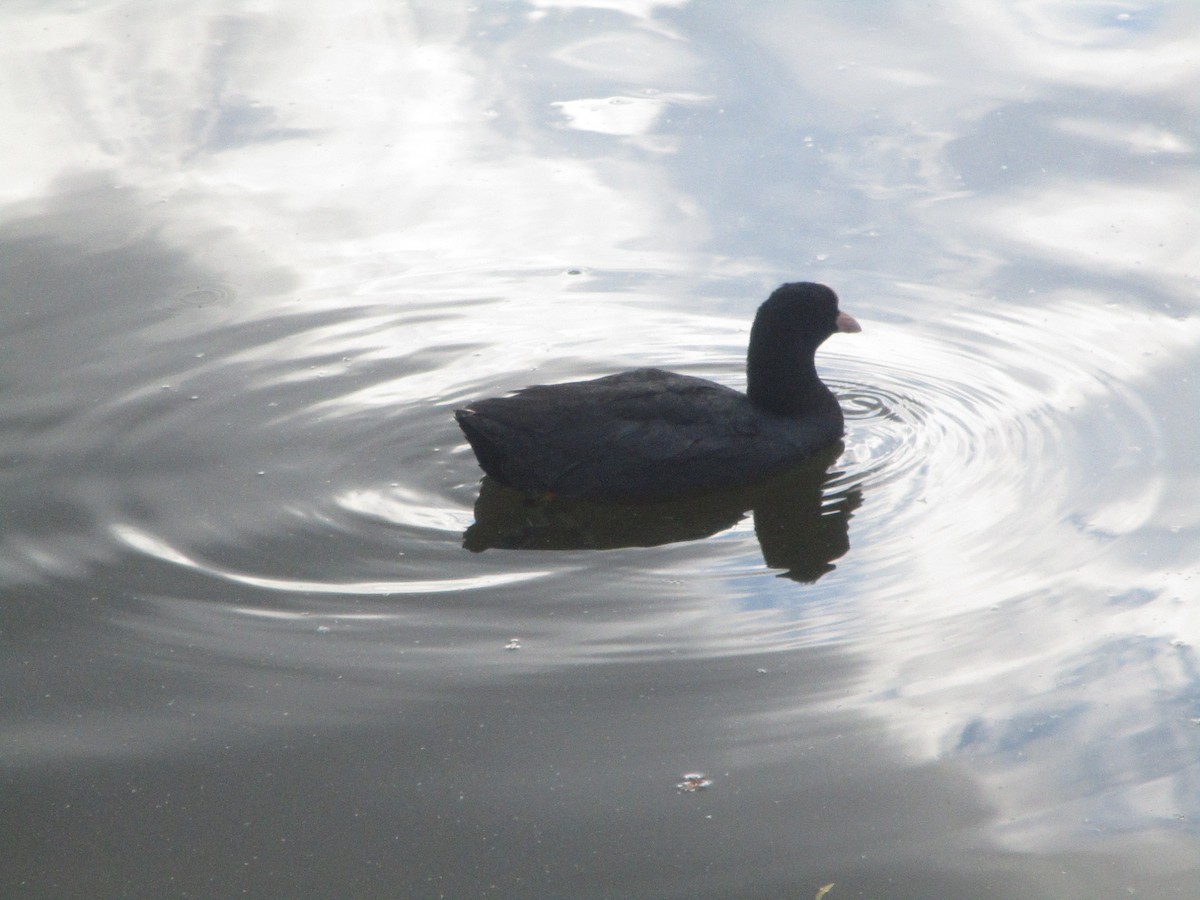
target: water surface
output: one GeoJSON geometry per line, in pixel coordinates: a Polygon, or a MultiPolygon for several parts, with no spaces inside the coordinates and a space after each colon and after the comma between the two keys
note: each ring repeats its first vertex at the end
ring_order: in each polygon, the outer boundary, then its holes
{"type": "Polygon", "coordinates": [[[2,14],[8,132],[0,223],[0,563],[5,896],[718,897],[838,897],[1193,898],[1200,875],[1200,783],[1198,361],[1196,163],[1200,15],[1183,3],[859,4],[590,2],[283,5],[226,0],[179,11],[141,3],[16,5],[2,14]],[[450,412],[475,397],[651,363],[742,387],[744,345],[755,306],[780,281],[829,282],[865,332],[830,339],[817,360],[848,414],[846,442],[837,458],[753,490],[640,510],[543,509],[488,491],[450,412]]]}

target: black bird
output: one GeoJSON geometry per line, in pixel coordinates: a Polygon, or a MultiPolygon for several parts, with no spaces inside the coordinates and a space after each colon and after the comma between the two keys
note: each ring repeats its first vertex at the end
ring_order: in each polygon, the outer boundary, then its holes
{"type": "Polygon", "coordinates": [[[821,343],[835,332],[859,332],[862,328],[852,316],[838,310],[837,294],[823,284],[800,282],[780,285],[758,309],[749,338],[746,395],[711,381],[647,367],[587,381],[527,387],[508,397],[484,399],[454,413],[483,470],[494,479],[519,491],[603,500],[647,500],[748,483],[789,467],[836,443],[843,435],[843,415],[836,397],[818,376],[813,355],[821,343]]]}

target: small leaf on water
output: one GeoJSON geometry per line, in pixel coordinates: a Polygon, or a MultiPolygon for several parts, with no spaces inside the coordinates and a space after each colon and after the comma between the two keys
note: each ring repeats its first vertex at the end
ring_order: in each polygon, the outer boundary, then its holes
{"type": "Polygon", "coordinates": [[[683,776],[683,781],[676,786],[681,792],[695,792],[709,787],[714,782],[711,778],[701,773],[688,773],[683,776]]]}

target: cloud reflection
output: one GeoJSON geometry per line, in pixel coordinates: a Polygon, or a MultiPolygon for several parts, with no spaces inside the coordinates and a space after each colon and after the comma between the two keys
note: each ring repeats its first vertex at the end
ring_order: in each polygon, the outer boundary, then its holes
{"type": "MultiPolygon", "coordinates": [[[[998,833],[1015,847],[1069,846],[1095,828],[1151,829],[1177,815],[1195,816],[1199,794],[1149,802],[1151,780],[1168,779],[1181,788],[1194,777],[1192,758],[1200,747],[1200,731],[1188,724],[1200,678],[1193,647],[1200,643],[1200,614],[1188,600],[1198,565],[1193,530],[1185,536],[1173,494],[1184,487],[1195,460],[1174,446],[1181,425],[1162,418],[1160,396],[1176,392],[1175,373],[1200,347],[1200,322],[1099,302],[1085,292],[1062,291],[1039,297],[1023,311],[991,309],[953,315],[954,343],[945,321],[936,326],[907,325],[898,332],[877,324],[852,351],[888,361],[884,383],[903,378],[901,393],[924,398],[924,417],[909,435],[913,445],[894,450],[866,494],[889,512],[865,521],[847,565],[874,585],[870,607],[849,627],[870,631],[871,661],[861,697],[865,709],[883,711],[920,756],[977,760],[1007,823],[998,833]],[[1120,758],[1139,754],[1147,772],[1130,779],[1120,758]],[[1105,766],[1088,769],[1090,747],[1105,766]]],[[[850,450],[876,423],[851,420],[850,450]]]]}
{"type": "Polygon", "coordinates": [[[274,10],[269,21],[252,12],[199,11],[185,18],[151,13],[131,32],[120,8],[81,9],[66,18],[57,13],[8,12],[5,28],[16,51],[4,65],[26,98],[7,120],[29,139],[5,154],[12,182],[34,195],[65,169],[100,166],[183,209],[236,221],[288,261],[321,259],[347,277],[375,271],[434,272],[472,267],[564,265],[635,267],[651,255],[622,249],[651,233],[659,236],[659,260],[689,249],[687,235],[672,245],[672,197],[613,189],[590,162],[511,139],[530,113],[543,120],[548,112],[524,109],[502,73],[487,70],[466,34],[473,17],[463,9],[447,9],[435,17],[363,3],[326,9],[274,10]]]}
{"type": "MultiPolygon", "coordinates": [[[[922,756],[968,764],[1002,798],[1014,847],[1072,840],[1100,819],[1109,829],[1151,829],[1195,813],[1197,660],[1195,408],[1197,217],[1193,208],[1197,54],[1188,4],[882,4],[870,29],[859,5],[774,4],[757,14],[737,5],[543,0],[487,37],[467,7],[357,3],[301,8],[221,4],[181,14],[164,6],[19,7],[0,13],[9,51],[0,64],[7,85],[6,199],[7,290],[6,397],[21,427],[6,435],[12,474],[4,485],[29,533],[4,535],[18,577],[87,577],[95,560],[113,560],[112,582],[129,559],[178,579],[314,603],[303,595],[436,593],[424,621],[452,636],[539,614],[519,589],[529,572],[443,576],[458,527],[439,446],[453,428],[439,405],[490,378],[519,385],[529,373],[569,376],[647,353],[730,374],[740,367],[729,319],[661,310],[664,302],[738,303],[777,272],[845,281],[883,323],[831,358],[841,382],[899,401],[851,433],[848,461],[869,477],[850,555],[816,593],[746,573],[749,536],[705,546],[706,557],[640,557],[620,586],[629,597],[670,598],[646,614],[610,599],[608,621],[575,621],[556,595],[557,665],[576,654],[744,652],[731,607],[796,611],[819,622],[802,640],[850,643],[867,658],[857,697],[922,756]],[[427,556],[399,577],[396,545],[329,509],[369,516],[427,556]],[[83,169],[112,175],[84,191],[59,177],[83,169]],[[222,294],[211,286],[241,285],[228,300],[182,308],[181,298],[222,294]],[[495,590],[487,624],[463,588],[495,590]],[[609,10],[602,27],[581,29],[572,11],[609,10]],[[695,284],[732,271],[739,283],[704,293],[695,284]],[[207,564],[198,547],[213,546],[240,563],[207,564]],[[399,472],[424,490],[382,489],[399,472]],[[667,568],[686,585],[661,588],[667,568]]],[[[259,671],[263,645],[325,664],[289,685],[289,701],[343,663],[338,652],[230,627],[215,605],[176,603],[173,618],[141,617],[137,643],[113,642],[113,656],[151,669],[155,653],[236,644],[245,671],[259,671]]],[[[614,592],[611,570],[555,584],[597,608],[614,592]]],[[[77,724],[62,708],[20,740],[32,755],[77,724]]],[[[256,723],[265,703],[245,698],[207,713],[256,723]]],[[[392,646],[371,644],[372,673],[393,672],[392,646]]],[[[211,662],[176,662],[181,678],[211,662]]],[[[99,721],[98,745],[119,740],[99,721]]],[[[371,702],[392,702],[386,682],[371,702]]]]}

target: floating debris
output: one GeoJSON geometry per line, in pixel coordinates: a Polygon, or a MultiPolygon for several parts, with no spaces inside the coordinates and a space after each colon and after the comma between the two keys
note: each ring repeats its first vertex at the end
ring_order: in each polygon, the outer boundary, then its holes
{"type": "Polygon", "coordinates": [[[682,776],[682,780],[676,787],[682,792],[695,792],[707,788],[713,783],[714,780],[702,773],[689,773],[682,776]]]}
{"type": "Polygon", "coordinates": [[[830,883],[825,885],[818,890],[815,896],[814,900],[820,900],[835,887],[835,883],[830,883]]]}
{"type": "Polygon", "coordinates": [[[520,638],[514,637],[505,645],[504,650],[513,651],[521,649],[520,638]]]}

